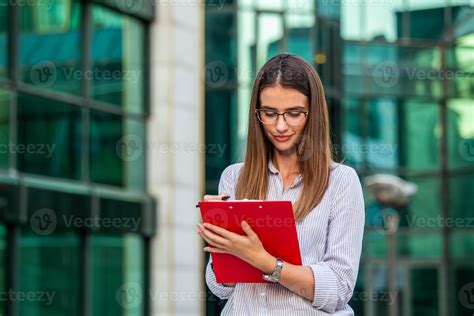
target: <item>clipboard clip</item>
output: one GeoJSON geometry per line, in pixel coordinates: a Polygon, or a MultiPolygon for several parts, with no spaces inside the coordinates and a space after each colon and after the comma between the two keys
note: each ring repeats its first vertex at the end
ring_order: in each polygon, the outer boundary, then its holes
{"type": "MultiPolygon", "coordinates": [[[[220,199],[223,201],[227,201],[230,197],[230,195],[225,195],[227,196],[224,196],[220,199]]],[[[199,204],[196,204],[196,208],[200,207],[199,206],[199,204]]]]}

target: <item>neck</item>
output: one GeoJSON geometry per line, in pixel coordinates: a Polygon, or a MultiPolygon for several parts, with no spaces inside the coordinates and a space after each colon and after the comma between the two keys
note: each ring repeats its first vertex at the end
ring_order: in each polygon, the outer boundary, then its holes
{"type": "Polygon", "coordinates": [[[283,176],[295,174],[299,174],[299,169],[296,152],[294,152],[290,154],[284,154],[280,152],[276,151],[275,151],[273,155],[273,163],[275,166],[283,176]]]}

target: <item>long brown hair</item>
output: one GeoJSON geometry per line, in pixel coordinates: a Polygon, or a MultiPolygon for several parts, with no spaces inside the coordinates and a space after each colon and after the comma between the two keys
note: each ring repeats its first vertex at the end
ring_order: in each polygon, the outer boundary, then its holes
{"type": "Polygon", "coordinates": [[[302,58],[294,54],[282,53],[271,58],[261,69],[254,82],[249,112],[249,123],[246,154],[244,163],[236,187],[236,200],[245,198],[265,200],[267,196],[268,170],[268,164],[273,155],[273,145],[264,133],[263,127],[255,114],[255,109],[260,108],[260,93],[266,87],[279,85],[285,88],[295,89],[309,98],[309,112],[306,124],[298,141],[296,150],[299,170],[303,177],[303,188],[293,207],[296,221],[303,220],[321,200],[328,186],[330,167],[332,156],[329,132],[329,126],[325,95],[321,81],[315,69],[302,58]]]}

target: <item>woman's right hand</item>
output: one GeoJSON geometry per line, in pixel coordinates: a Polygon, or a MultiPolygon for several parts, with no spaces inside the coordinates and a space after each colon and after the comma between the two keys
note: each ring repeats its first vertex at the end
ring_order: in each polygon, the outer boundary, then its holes
{"type": "MultiPolygon", "coordinates": [[[[222,199],[222,197],[230,195],[226,192],[222,192],[222,194],[220,195],[204,195],[203,200],[206,201],[221,201],[222,199]]],[[[221,283],[226,287],[235,287],[236,285],[236,283],[221,283]]]]}

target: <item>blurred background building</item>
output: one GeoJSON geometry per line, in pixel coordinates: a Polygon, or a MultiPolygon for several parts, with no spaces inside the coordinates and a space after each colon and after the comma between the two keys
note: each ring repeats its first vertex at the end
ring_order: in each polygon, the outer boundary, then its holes
{"type": "MultiPolygon", "coordinates": [[[[254,77],[263,64],[276,53],[284,51],[301,55],[317,69],[323,81],[327,97],[336,157],[356,169],[362,179],[373,174],[384,173],[396,175],[417,185],[418,192],[407,206],[390,208],[399,220],[398,229],[393,235],[385,231],[381,205],[366,193],[367,224],[363,253],[356,290],[350,304],[358,315],[470,315],[474,306],[474,289],[470,294],[465,290],[474,288],[474,272],[472,261],[474,254],[474,197],[474,33],[474,2],[467,0],[310,1],[253,1],[226,1],[224,8],[206,5],[206,143],[229,144],[223,159],[206,153],[206,192],[214,191],[221,171],[227,164],[243,160],[251,90],[254,77]]],[[[224,304],[208,304],[218,311],[224,304]]]]}
{"type": "Polygon", "coordinates": [[[366,234],[356,290],[350,304],[358,315],[471,315],[474,310],[474,53],[474,4],[472,0],[258,0],[173,1],[127,0],[0,0],[0,315],[218,315],[224,304],[206,290],[203,273],[207,259],[194,227],[199,218],[193,204],[205,193],[216,193],[220,173],[229,164],[243,160],[251,89],[257,71],[274,54],[284,51],[301,55],[318,70],[326,90],[336,159],[356,168],[361,178],[380,173],[394,174],[417,185],[417,193],[407,205],[381,205],[366,191],[366,234]],[[387,211],[398,219],[396,232],[387,231],[387,211]]]}

